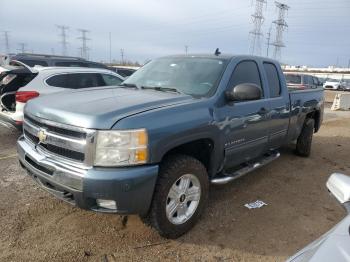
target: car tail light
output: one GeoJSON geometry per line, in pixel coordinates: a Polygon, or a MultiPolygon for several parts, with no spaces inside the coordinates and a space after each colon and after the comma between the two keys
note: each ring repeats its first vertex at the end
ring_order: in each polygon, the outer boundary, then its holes
{"type": "Polygon", "coordinates": [[[20,91],[16,92],[16,102],[20,102],[25,103],[29,100],[39,96],[40,94],[38,92],[34,91],[20,91]]]}

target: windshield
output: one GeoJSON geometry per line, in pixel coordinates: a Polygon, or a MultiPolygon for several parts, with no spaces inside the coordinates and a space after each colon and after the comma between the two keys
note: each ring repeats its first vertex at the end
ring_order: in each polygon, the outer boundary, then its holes
{"type": "Polygon", "coordinates": [[[286,82],[290,84],[301,84],[301,76],[299,75],[292,75],[288,74],[284,76],[286,76],[286,82]]]}
{"type": "Polygon", "coordinates": [[[327,82],[340,82],[339,78],[338,80],[336,79],[335,79],[327,79],[327,82]]]}
{"type": "Polygon", "coordinates": [[[173,89],[186,94],[196,96],[208,96],[214,93],[221,75],[225,69],[227,64],[227,61],[223,59],[194,57],[167,57],[154,60],[145,65],[128,78],[123,84],[127,86],[136,85],[138,88],[153,87],[151,88],[160,87],[165,89],[155,89],[158,90],[173,89]]]}

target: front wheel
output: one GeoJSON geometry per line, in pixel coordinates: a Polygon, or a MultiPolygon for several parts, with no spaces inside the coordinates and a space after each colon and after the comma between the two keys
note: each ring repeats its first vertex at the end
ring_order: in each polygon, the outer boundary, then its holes
{"type": "Polygon", "coordinates": [[[157,230],[161,236],[168,238],[176,238],[182,235],[191,229],[195,225],[201,214],[206,204],[208,197],[209,186],[208,177],[206,169],[200,161],[192,157],[184,155],[176,155],[170,157],[161,165],[158,180],[150,209],[147,215],[141,218],[144,222],[157,230]]]}

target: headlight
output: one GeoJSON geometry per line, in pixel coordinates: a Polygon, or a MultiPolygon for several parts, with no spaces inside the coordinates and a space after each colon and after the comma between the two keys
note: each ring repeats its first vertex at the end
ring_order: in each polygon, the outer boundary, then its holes
{"type": "Polygon", "coordinates": [[[140,129],[136,130],[127,130],[119,131],[115,130],[103,131],[97,131],[97,136],[95,156],[94,163],[95,166],[122,166],[142,164],[147,162],[148,158],[148,151],[147,147],[148,141],[148,137],[147,133],[145,129],[140,129]]]}

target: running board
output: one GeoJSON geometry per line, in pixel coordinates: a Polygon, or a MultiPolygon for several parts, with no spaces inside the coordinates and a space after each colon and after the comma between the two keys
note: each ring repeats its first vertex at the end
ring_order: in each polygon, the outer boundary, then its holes
{"type": "Polygon", "coordinates": [[[231,174],[229,174],[225,173],[223,176],[211,179],[210,183],[214,184],[219,185],[225,184],[237,179],[250,172],[268,164],[273,161],[280,157],[280,153],[278,152],[273,152],[273,153],[263,157],[258,162],[252,163],[247,166],[240,169],[231,174]]]}

